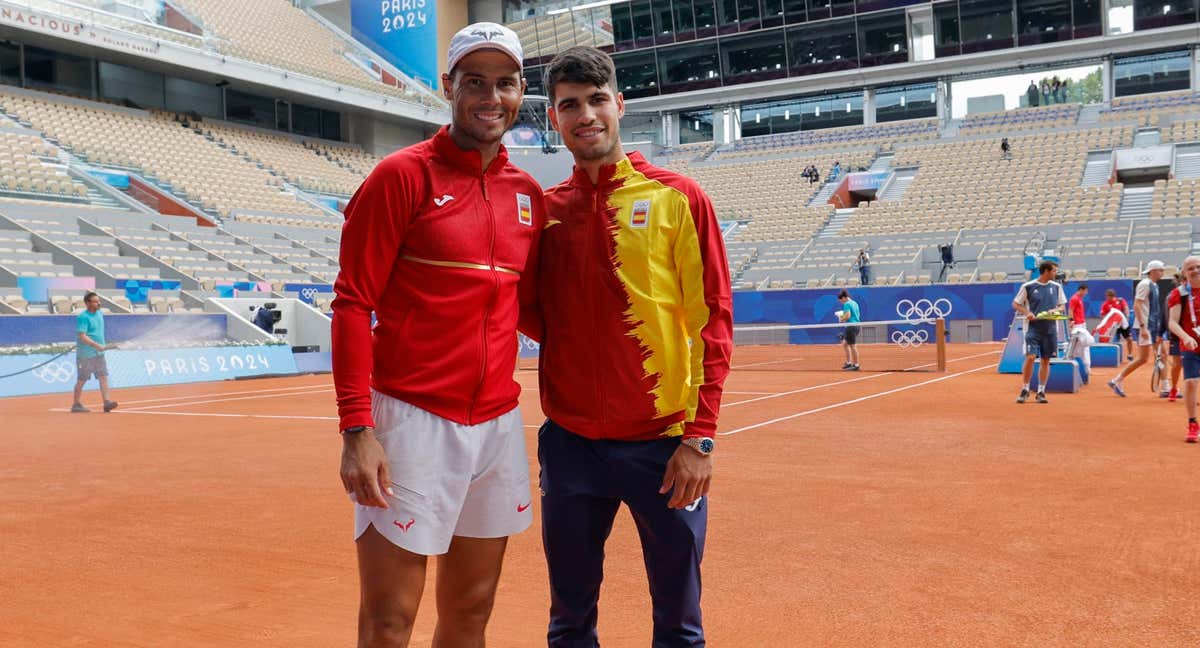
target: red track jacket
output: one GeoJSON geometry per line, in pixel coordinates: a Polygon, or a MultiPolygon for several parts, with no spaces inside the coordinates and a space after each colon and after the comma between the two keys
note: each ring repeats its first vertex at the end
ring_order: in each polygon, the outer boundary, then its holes
{"type": "Polygon", "coordinates": [[[521,390],[514,378],[518,305],[534,301],[538,244],[546,214],[540,186],[528,175],[511,164],[503,147],[484,173],[478,151],[463,151],[452,141],[445,126],[433,138],[390,155],[375,168],[347,206],[333,306],[333,367],[341,428],[373,424],[369,387],[461,424],[476,425],[512,410],[521,390]],[[371,329],[371,312],[375,313],[378,323],[371,329]]]}

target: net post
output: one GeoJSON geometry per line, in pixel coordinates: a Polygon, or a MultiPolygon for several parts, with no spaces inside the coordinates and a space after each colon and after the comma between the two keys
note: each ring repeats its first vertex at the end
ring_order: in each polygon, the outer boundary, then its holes
{"type": "Polygon", "coordinates": [[[944,373],[946,370],[946,359],[945,322],[944,318],[937,318],[935,322],[935,333],[937,353],[937,370],[944,373]]]}

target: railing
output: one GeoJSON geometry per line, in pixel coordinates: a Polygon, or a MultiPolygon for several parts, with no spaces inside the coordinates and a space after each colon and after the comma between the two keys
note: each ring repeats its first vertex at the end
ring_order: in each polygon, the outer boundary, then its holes
{"type": "Polygon", "coordinates": [[[202,49],[206,46],[207,41],[205,37],[178,30],[147,21],[139,20],[118,14],[64,0],[3,0],[0,5],[8,5],[47,13],[79,21],[88,26],[96,26],[119,30],[202,49]]]}

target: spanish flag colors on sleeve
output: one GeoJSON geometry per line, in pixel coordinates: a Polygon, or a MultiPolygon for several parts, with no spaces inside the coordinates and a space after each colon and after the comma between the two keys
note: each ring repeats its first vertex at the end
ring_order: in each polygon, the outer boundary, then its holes
{"type": "Polygon", "coordinates": [[[596,185],[581,171],[546,193],[549,227],[543,232],[539,287],[544,328],[541,353],[542,406],[546,414],[557,423],[584,437],[629,440],[648,439],[663,435],[712,436],[716,429],[722,386],[728,372],[732,343],[731,285],[720,229],[709,199],[692,179],[652,166],[637,152],[618,163],[604,168],[596,185]]]}

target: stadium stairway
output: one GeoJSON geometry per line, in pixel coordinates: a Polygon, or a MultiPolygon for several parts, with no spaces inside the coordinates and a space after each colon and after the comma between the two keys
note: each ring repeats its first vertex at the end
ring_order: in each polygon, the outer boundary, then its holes
{"type": "Polygon", "coordinates": [[[1200,177],[1200,145],[1196,144],[1187,144],[1175,146],[1175,155],[1173,175],[1176,180],[1196,179],[1200,177]]]}
{"type": "Polygon", "coordinates": [[[856,212],[858,208],[847,208],[843,209],[836,209],[830,219],[818,232],[815,238],[821,239],[826,238],[831,238],[837,236],[844,226],[856,212]]]}
{"type": "Polygon", "coordinates": [[[890,169],[894,157],[894,153],[882,153],[872,163],[868,169],[868,172],[882,172],[890,169]]]}
{"type": "Polygon", "coordinates": [[[826,205],[833,194],[840,184],[842,178],[832,181],[827,181],[808,203],[809,207],[817,207],[826,205]]]}
{"type": "Polygon", "coordinates": [[[1107,184],[1111,174],[1112,160],[1112,151],[1088,152],[1081,184],[1081,186],[1098,186],[1107,184]]]}
{"type": "Polygon", "coordinates": [[[1123,221],[1149,219],[1153,198],[1154,187],[1126,187],[1123,192],[1120,207],[1118,213],[1118,220],[1123,221]]]}
{"type": "Polygon", "coordinates": [[[1099,117],[1101,112],[1106,109],[1106,104],[1090,104],[1082,107],[1078,115],[1076,124],[1079,126],[1090,126],[1099,124],[1100,120],[1099,117]]]}
{"type": "Polygon", "coordinates": [[[881,201],[892,201],[899,200],[914,180],[917,173],[916,167],[896,170],[892,175],[885,185],[878,199],[881,201]]]}

